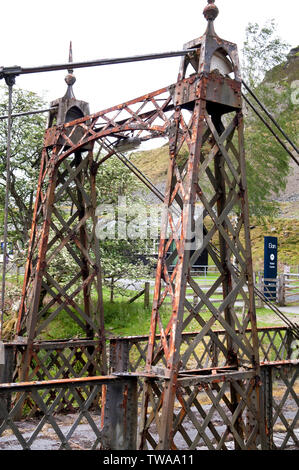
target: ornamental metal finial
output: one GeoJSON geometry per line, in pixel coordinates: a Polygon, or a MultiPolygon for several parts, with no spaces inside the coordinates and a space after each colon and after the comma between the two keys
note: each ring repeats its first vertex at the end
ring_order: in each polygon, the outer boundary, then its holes
{"type": "Polygon", "coordinates": [[[215,20],[219,13],[219,11],[217,7],[214,3],[215,3],[215,0],[208,0],[208,4],[205,8],[203,12],[203,14],[205,17],[207,21],[213,21],[215,20]]]}
{"type": "MultiPolygon", "coordinates": [[[[66,75],[65,80],[66,84],[67,82],[68,88],[66,94],[67,97],[70,98],[74,98],[74,94],[72,89],[72,85],[76,82],[76,78],[73,74],[73,69],[71,68],[69,69],[68,70],[68,75],[66,75]]],[[[69,63],[72,63],[73,61],[72,50],[72,41],[70,41],[69,52],[69,63]]]]}

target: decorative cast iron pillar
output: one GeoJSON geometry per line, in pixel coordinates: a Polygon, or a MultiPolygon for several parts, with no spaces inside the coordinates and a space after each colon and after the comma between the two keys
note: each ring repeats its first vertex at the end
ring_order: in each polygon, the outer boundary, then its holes
{"type": "MultiPolygon", "coordinates": [[[[64,124],[89,116],[89,104],[76,99],[72,87],[76,80],[70,68],[66,77],[67,90],[64,96],[52,102],[47,128],[45,135],[33,219],[20,308],[17,326],[17,338],[22,340],[27,346],[21,376],[24,381],[27,377],[32,355],[32,345],[37,336],[61,313],[68,314],[89,340],[97,336],[102,346],[103,373],[106,373],[106,366],[103,311],[101,269],[98,241],[95,234],[96,220],[96,191],[95,178],[96,174],[93,158],[93,143],[87,143],[71,151],[68,157],[62,161],[58,160],[61,153],[77,145],[88,133],[81,127],[77,128],[72,126],[62,131],[64,124]],[[94,289],[92,298],[92,285],[94,289]]],[[[70,44],[69,62],[72,62],[72,49],[70,44]]]]}
{"type": "MultiPolygon", "coordinates": [[[[190,391],[196,377],[200,385],[200,371],[190,371],[190,360],[193,354],[200,354],[201,348],[205,347],[204,336],[208,334],[223,360],[215,369],[211,367],[210,374],[215,374],[215,383],[223,381],[230,389],[230,396],[226,398],[232,418],[231,427],[236,448],[254,448],[260,443],[263,432],[259,384],[259,360],[254,295],[243,135],[243,125],[241,91],[241,77],[236,44],[221,39],[216,35],[213,23],[219,12],[213,1],[209,1],[203,13],[208,22],[207,30],[203,36],[185,44],[184,49],[198,49],[182,59],[177,83],[169,89],[172,95],[175,112],[169,133],[169,164],[157,268],[146,368],[146,373],[154,377],[158,363],[163,356],[167,362],[163,372],[159,367],[159,386],[153,378],[147,379],[143,399],[143,411],[141,427],[140,448],[146,448],[148,442],[157,449],[176,449],[175,437],[186,414],[194,422],[190,401],[193,396],[196,404],[196,393],[190,391]],[[218,271],[216,279],[206,292],[199,281],[191,273],[191,267],[206,248],[218,271]],[[194,249],[190,241],[199,235],[191,229],[196,226],[196,208],[202,204],[203,243],[194,249]],[[188,347],[182,345],[182,332],[196,325],[202,329],[188,347]],[[242,319],[236,310],[236,303],[239,296],[245,304],[246,314],[242,319]],[[222,327],[225,333],[223,342],[213,333],[214,327],[222,327]],[[187,289],[197,296],[199,302],[194,306],[189,302],[187,289]],[[164,300],[168,297],[171,302],[170,315],[165,318],[164,300]],[[158,441],[151,435],[150,428],[154,423],[158,431],[158,441]],[[172,209],[175,203],[181,215],[174,221],[172,209]],[[169,258],[169,246],[174,240],[176,249],[169,258]],[[182,169],[181,158],[187,148],[188,156],[182,169]],[[189,387],[184,388],[181,384],[186,384],[188,376],[193,376],[189,387]],[[247,328],[252,328],[252,337],[248,338],[245,332],[247,328]],[[231,379],[232,371],[238,371],[237,380],[231,379]],[[238,224],[233,227],[232,218],[238,216],[238,224]],[[234,267],[233,256],[238,260],[238,270],[234,267]],[[220,294],[222,298],[217,302],[212,298],[220,294]],[[156,334],[160,334],[160,343],[156,341],[156,334]],[[187,394],[189,407],[184,403],[187,394]],[[216,376],[221,369],[221,380],[216,376]],[[183,404],[180,413],[178,403],[183,404]]],[[[220,391],[213,404],[221,414],[221,400],[223,396],[220,391]]],[[[219,438],[220,446],[224,446],[224,440],[219,438]]]]}

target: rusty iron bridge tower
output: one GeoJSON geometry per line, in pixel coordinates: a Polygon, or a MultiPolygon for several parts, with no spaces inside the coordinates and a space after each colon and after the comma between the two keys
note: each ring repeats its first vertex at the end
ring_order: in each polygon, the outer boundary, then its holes
{"type": "MultiPolygon", "coordinates": [[[[245,164],[241,86],[242,82],[236,45],[218,37],[214,29],[214,21],[219,13],[214,1],[210,0],[204,10],[207,28],[203,36],[186,43],[176,83],[119,105],[91,114],[86,103],[76,99],[72,89],[75,79],[72,68],[66,78],[67,91],[64,97],[54,102],[45,136],[22,297],[17,326],[17,338],[22,338],[25,345],[20,377],[26,381],[33,356],[33,342],[50,322],[64,310],[81,328],[88,339],[98,339],[99,347],[90,364],[90,373],[107,374],[101,270],[98,240],[95,233],[96,219],[96,176],[99,165],[118,152],[118,143],[134,138],[141,142],[160,137],[169,137],[169,159],[150,331],[144,371],[138,374],[144,381],[138,448],[175,449],[177,434],[181,436],[190,448],[195,448],[198,440],[203,438],[208,448],[212,447],[210,434],[217,442],[217,449],[225,448],[225,441],[229,432],[233,437],[236,449],[254,449],[263,444],[265,437],[255,305],[245,164]],[[217,276],[207,293],[203,291],[190,269],[194,261],[206,249],[217,268],[217,276]],[[63,262],[63,252],[71,254],[73,279],[65,282],[52,276],[51,267],[63,262]],[[202,209],[202,243],[193,246],[196,210],[199,205],[202,209]],[[206,369],[194,369],[192,359],[197,354],[202,354],[208,347],[211,360],[206,369]],[[213,413],[218,413],[227,425],[224,435],[219,435],[212,422],[213,413]],[[187,346],[182,347],[182,334],[195,326],[200,330],[187,346]],[[205,412],[198,396],[207,396],[213,405],[213,411],[205,412]],[[236,299],[241,297],[245,305],[245,313],[240,317],[234,308],[236,299]],[[195,435],[191,438],[183,426],[187,418],[194,424],[195,435]],[[171,302],[167,319],[160,314],[167,297],[171,302]],[[197,303],[191,303],[187,296],[187,288],[197,297],[197,303]],[[221,290],[221,298],[217,304],[211,299],[221,290]],[[224,336],[215,335],[215,328],[223,328],[224,336]],[[173,241],[176,247],[172,255],[167,254],[173,241]],[[198,425],[196,415],[200,415],[203,421],[198,425]],[[250,327],[251,337],[245,334],[250,327]],[[237,214],[237,222],[231,221],[237,214]]],[[[117,371],[121,375],[126,375],[126,371],[117,371]]]]}
{"type": "MultiPolygon", "coordinates": [[[[259,363],[253,282],[243,135],[243,123],[241,93],[241,77],[236,45],[218,38],[213,25],[219,11],[212,0],[203,11],[208,24],[205,35],[186,44],[185,49],[196,49],[195,53],[185,56],[182,60],[177,83],[170,89],[174,111],[169,130],[169,145],[170,153],[166,193],[164,203],[165,208],[161,233],[146,369],[149,374],[155,370],[155,365],[161,355],[165,356],[165,368],[159,372],[162,376],[158,384],[154,377],[146,380],[143,409],[143,422],[139,448],[144,448],[148,440],[153,445],[149,429],[150,422],[154,421],[159,432],[158,449],[173,448],[175,434],[180,432],[182,424],[186,416],[195,422],[195,410],[202,412],[198,399],[199,390],[205,391],[220,414],[222,413],[220,404],[223,399],[227,408],[227,420],[237,448],[254,448],[263,440],[259,363]],[[201,371],[190,368],[189,361],[195,351],[205,347],[204,337],[208,333],[223,356],[223,367],[201,371]],[[206,248],[218,269],[217,278],[206,294],[191,275],[192,262],[206,248]],[[195,209],[199,201],[203,206],[203,243],[190,256],[190,228],[195,226],[195,209]],[[197,323],[200,331],[187,348],[182,350],[182,334],[192,322],[197,323]],[[172,307],[167,325],[163,326],[160,312],[166,295],[170,295],[172,307]],[[175,239],[177,259],[173,271],[169,270],[171,258],[166,259],[169,243],[175,239]],[[246,313],[241,320],[235,313],[234,304],[240,294],[246,304],[246,313]],[[178,167],[178,157],[184,144],[188,147],[188,158],[183,169],[178,167]],[[226,332],[224,341],[219,341],[212,331],[216,324],[221,325],[226,332]],[[181,210],[179,220],[175,223],[170,209],[175,200],[181,210]],[[217,307],[211,300],[218,288],[222,287],[222,299],[217,307]],[[187,288],[191,288],[198,300],[193,306],[185,295],[187,288]],[[217,233],[219,240],[219,250],[212,242],[212,238],[217,233]],[[249,326],[252,331],[251,342],[245,335],[245,331],[249,326]],[[238,223],[233,226],[231,216],[238,213],[238,223]],[[161,339],[159,345],[155,345],[155,336],[158,330],[161,339]],[[171,238],[166,235],[168,226],[171,228],[171,238]],[[202,312],[204,307],[209,312],[206,317],[202,312]],[[205,190],[207,181],[210,185],[210,191],[205,190]],[[237,261],[237,269],[232,260],[234,256],[237,261]],[[166,285],[161,287],[162,276],[166,285]],[[231,393],[225,394],[227,387],[231,393]],[[192,74],[187,75],[188,68],[192,74]]],[[[216,436],[209,416],[203,413],[204,425],[197,427],[197,434],[192,446],[202,437],[208,442],[205,426],[216,436]]]]}

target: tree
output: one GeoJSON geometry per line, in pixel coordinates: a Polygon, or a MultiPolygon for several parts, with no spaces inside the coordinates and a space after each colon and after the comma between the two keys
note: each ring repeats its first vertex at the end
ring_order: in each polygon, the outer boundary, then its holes
{"type": "MultiPolygon", "coordinates": [[[[9,242],[21,247],[23,256],[26,254],[26,246],[30,234],[35,197],[39,171],[44,132],[46,127],[46,114],[34,114],[25,116],[12,118],[11,147],[11,174],[8,222],[9,232],[8,236],[9,242]]],[[[127,277],[133,280],[147,273],[144,263],[137,263],[137,254],[144,252],[145,241],[137,239],[129,239],[99,240],[106,283],[111,286],[111,300],[117,283],[121,278],[127,277]]],[[[111,158],[99,167],[97,182],[97,194],[99,206],[103,204],[110,204],[117,209],[118,198],[125,196],[128,208],[136,207],[136,203],[142,201],[137,194],[140,190],[140,184],[134,175],[115,157],[111,158]]],[[[41,109],[46,106],[42,99],[34,93],[14,87],[13,94],[12,113],[16,114],[41,109]]],[[[6,180],[7,119],[1,119],[0,124],[0,199],[1,207],[4,207],[6,180]]],[[[50,268],[51,274],[57,278],[66,282],[71,275],[71,271],[76,268],[74,261],[69,254],[62,251],[50,268]]],[[[2,97],[0,108],[0,115],[7,115],[8,91],[4,85],[0,90],[2,97]]],[[[137,215],[128,215],[127,224],[137,215]]],[[[60,203],[68,207],[68,201],[61,200],[60,203]]],[[[3,221],[3,208],[0,217],[3,221]]],[[[1,229],[3,234],[3,223],[1,229]]]]}
{"type": "Polygon", "coordinates": [[[99,220],[97,227],[97,234],[99,241],[104,282],[110,289],[110,302],[114,301],[115,290],[124,294],[127,288],[134,285],[138,278],[147,276],[152,266],[150,259],[147,255],[147,226],[146,222],[147,214],[147,208],[143,201],[141,184],[115,155],[99,167],[97,178],[98,204],[97,213],[99,220]]]}
{"type": "Polygon", "coordinates": [[[267,72],[277,65],[283,62],[290,47],[290,45],[277,36],[275,34],[277,27],[273,19],[267,21],[262,27],[257,23],[249,23],[246,28],[245,36],[245,40],[242,51],[242,73],[244,79],[252,89],[256,88],[264,79],[267,72]]]}
{"type": "MultiPolygon", "coordinates": [[[[44,114],[35,114],[30,116],[16,117],[12,117],[11,144],[11,168],[9,210],[8,216],[9,228],[9,240],[11,243],[18,241],[23,248],[27,244],[31,226],[34,201],[39,170],[41,151],[43,143],[43,138],[46,122],[46,118],[44,114]]],[[[37,94],[14,87],[13,94],[12,113],[16,114],[29,111],[43,109],[45,105],[44,101],[37,94]]],[[[4,198],[6,181],[7,118],[0,121],[0,199],[1,207],[4,208],[4,198]]],[[[0,87],[1,97],[0,112],[1,116],[7,115],[8,92],[6,87],[0,87]]],[[[3,233],[3,224],[1,224],[1,233],[3,233]]],[[[2,210],[1,219],[3,219],[3,208],[2,210]]]]}
{"type": "MultiPolygon", "coordinates": [[[[289,45],[276,36],[276,23],[272,20],[261,27],[256,23],[247,25],[246,38],[243,49],[243,79],[255,93],[268,110],[276,119],[285,132],[295,138],[294,131],[294,125],[290,116],[295,110],[291,98],[291,89],[286,81],[271,80],[271,71],[276,67],[284,63],[289,45]]],[[[287,153],[274,138],[250,107],[245,106],[245,140],[247,163],[247,176],[250,208],[251,214],[259,217],[274,216],[278,210],[278,205],[274,200],[285,187],[289,170],[289,162],[290,158],[287,153]]],[[[253,99],[248,95],[249,101],[253,99]]]]}

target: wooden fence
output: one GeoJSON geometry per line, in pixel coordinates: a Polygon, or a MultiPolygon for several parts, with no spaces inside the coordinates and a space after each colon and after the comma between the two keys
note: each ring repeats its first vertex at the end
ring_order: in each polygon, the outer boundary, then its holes
{"type": "MultiPolygon", "coordinates": [[[[261,293],[262,292],[269,301],[276,302],[280,306],[284,306],[296,304],[299,304],[299,274],[291,273],[286,273],[280,274],[275,278],[264,278],[262,273],[257,273],[255,276],[255,284],[261,293]]],[[[262,308],[263,304],[261,299],[257,299],[257,306],[262,308]]]]}

